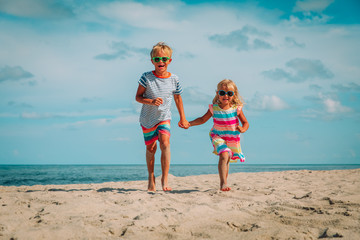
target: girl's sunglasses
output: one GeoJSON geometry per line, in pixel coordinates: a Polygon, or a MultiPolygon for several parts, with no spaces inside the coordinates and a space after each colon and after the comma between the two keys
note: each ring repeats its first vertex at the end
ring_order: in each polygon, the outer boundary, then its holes
{"type": "Polygon", "coordinates": [[[160,59],[162,62],[166,62],[171,58],[167,57],[154,57],[151,59],[155,62],[160,62],[160,59]]]}
{"type": "Polygon", "coordinates": [[[223,90],[219,90],[221,91],[218,91],[218,94],[221,96],[225,96],[226,94],[230,97],[234,95],[234,92],[233,91],[229,91],[227,92],[223,90]]]}

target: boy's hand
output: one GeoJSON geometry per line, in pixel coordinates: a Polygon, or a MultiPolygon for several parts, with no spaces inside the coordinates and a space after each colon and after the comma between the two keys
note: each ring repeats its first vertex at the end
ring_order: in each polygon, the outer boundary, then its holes
{"type": "Polygon", "coordinates": [[[153,105],[159,106],[163,103],[163,99],[159,97],[159,98],[154,99],[152,102],[153,105]]]}
{"type": "Polygon", "coordinates": [[[190,123],[186,120],[180,120],[178,124],[178,126],[182,128],[187,129],[190,127],[190,123]]]}

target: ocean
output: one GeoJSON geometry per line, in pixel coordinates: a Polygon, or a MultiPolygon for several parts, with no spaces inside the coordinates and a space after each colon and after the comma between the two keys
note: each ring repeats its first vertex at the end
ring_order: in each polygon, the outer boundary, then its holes
{"type": "MultiPolygon", "coordinates": [[[[102,183],[107,182],[128,181],[147,180],[147,169],[146,165],[0,165],[0,185],[4,186],[39,185],[53,185],[76,184],[102,183]]],[[[334,170],[353,169],[360,168],[360,164],[348,165],[333,165],[313,164],[309,165],[295,164],[288,165],[280,164],[230,164],[230,173],[241,172],[266,172],[296,170],[334,170]]],[[[209,174],[218,174],[217,165],[180,165],[172,164],[169,173],[175,176],[185,176],[209,174]]],[[[155,176],[161,175],[161,165],[155,165],[155,176]]]]}

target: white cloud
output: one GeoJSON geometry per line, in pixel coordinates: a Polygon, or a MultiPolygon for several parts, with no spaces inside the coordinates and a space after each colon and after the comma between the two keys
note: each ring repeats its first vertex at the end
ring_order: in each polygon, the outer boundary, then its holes
{"type": "Polygon", "coordinates": [[[285,70],[278,68],[271,70],[261,72],[264,76],[273,80],[280,80],[284,79],[290,82],[303,82],[308,80],[319,79],[328,79],[333,77],[334,75],[330,70],[326,68],[320,60],[315,60],[307,59],[298,58],[287,61],[285,70]]]}
{"type": "Polygon", "coordinates": [[[314,104],[312,109],[308,109],[302,113],[302,117],[307,118],[313,119],[318,118],[326,120],[332,120],[340,118],[344,116],[351,116],[347,114],[349,114],[355,112],[352,108],[345,106],[337,99],[337,95],[335,94],[327,94],[319,93],[315,96],[308,96],[304,99],[308,100],[314,104]]]}
{"type": "Polygon", "coordinates": [[[347,84],[336,84],[332,85],[332,88],[338,91],[345,92],[355,91],[356,92],[360,92],[360,84],[354,83],[355,82],[351,82],[347,84]]]}
{"type": "Polygon", "coordinates": [[[12,1],[4,0],[0,0],[0,12],[3,12],[7,14],[16,16],[20,17],[37,18],[43,18],[56,19],[60,18],[73,16],[72,10],[68,7],[64,5],[59,2],[43,0],[10,0],[12,1]]]}
{"type": "Polygon", "coordinates": [[[176,22],[172,21],[175,11],[176,13],[176,5],[169,4],[165,2],[161,2],[161,11],[158,6],[152,6],[143,4],[137,2],[127,1],[125,2],[114,2],[102,5],[98,9],[99,13],[104,16],[110,19],[119,21],[127,24],[133,26],[141,28],[162,29],[170,29],[176,27],[176,22]]]}
{"type": "Polygon", "coordinates": [[[0,83],[8,80],[11,81],[17,81],[22,79],[29,78],[33,77],[33,74],[24,70],[22,67],[18,66],[13,67],[5,66],[1,68],[0,69],[0,83]]]}
{"type": "Polygon", "coordinates": [[[0,113],[0,118],[18,118],[19,116],[19,114],[7,113],[0,113]]]}
{"type": "Polygon", "coordinates": [[[61,125],[64,128],[70,130],[76,130],[80,128],[98,127],[114,125],[132,124],[136,123],[137,126],[139,117],[138,115],[125,115],[127,116],[122,116],[115,118],[99,118],[87,120],[77,121],[72,123],[68,123],[61,125]]]}
{"type": "MultiPolygon", "coordinates": [[[[119,116],[127,116],[132,117],[133,111],[132,109],[104,109],[100,110],[86,111],[62,112],[54,113],[45,112],[47,113],[29,112],[24,112],[20,114],[20,117],[26,119],[46,119],[67,118],[85,118],[100,119],[106,116],[110,118],[111,116],[111,121],[118,121],[117,118],[119,116]]],[[[125,119],[128,117],[120,117],[119,119],[125,119]]],[[[8,115],[11,116],[13,115],[8,115]]]]}
{"type": "Polygon", "coordinates": [[[28,119],[43,119],[54,118],[58,116],[48,113],[41,114],[34,112],[25,112],[21,114],[21,118],[28,119]]]}
{"type": "Polygon", "coordinates": [[[247,25],[241,29],[233,31],[228,34],[216,34],[209,37],[209,40],[215,42],[220,45],[225,47],[234,48],[238,51],[243,51],[259,49],[271,49],[274,47],[269,43],[265,39],[271,36],[271,34],[267,32],[258,30],[258,29],[252,26],[247,25]]]}
{"type": "Polygon", "coordinates": [[[293,10],[295,12],[311,12],[309,11],[316,12],[321,12],[327,8],[328,6],[334,2],[334,0],[300,0],[296,1],[296,4],[293,10]]]}
{"type": "Polygon", "coordinates": [[[324,24],[331,20],[333,18],[324,14],[302,13],[304,14],[300,17],[294,16],[290,16],[290,20],[287,22],[291,25],[311,25],[324,24]]]}
{"type": "Polygon", "coordinates": [[[318,93],[318,98],[317,96],[318,101],[322,104],[326,113],[334,114],[341,113],[348,113],[353,111],[350,107],[344,106],[342,104],[337,98],[337,96],[333,94],[331,95],[325,95],[321,93],[318,93]]]}
{"type": "Polygon", "coordinates": [[[324,98],[323,101],[323,103],[327,112],[330,113],[334,114],[337,113],[344,113],[351,112],[352,110],[351,108],[344,106],[337,100],[332,99],[328,98],[324,98]]]}
{"type": "Polygon", "coordinates": [[[111,42],[113,43],[109,46],[113,51],[112,53],[108,54],[106,53],[95,56],[95,59],[102,60],[113,60],[118,58],[123,59],[129,58],[135,54],[139,54],[141,57],[148,56],[151,50],[147,48],[139,48],[131,46],[126,43],[122,41],[118,42],[111,42]]]}
{"type": "Polygon", "coordinates": [[[285,138],[289,140],[296,141],[300,140],[300,137],[298,133],[292,132],[286,132],[285,134],[285,138]]]}
{"type": "Polygon", "coordinates": [[[304,1],[298,0],[292,11],[296,14],[290,16],[288,23],[289,23],[293,25],[301,24],[299,25],[306,24],[323,24],[327,22],[332,19],[332,17],[327,15],[323,14],[323,12],[328,6],[334,2],[334,0],[302,0],[304,1]]]}
{"type": "Polygon", "coordinates": [[[310,89],[317,92],[323,89],[322,88],[322,87],[316,84],[311,84],[310,86],[309,84],[309,89],[310,89]]]}
{"type": "Polygon", "coordinates": [[[207,105],[211,103],[215,95],[215,91],[214,89],[213,95],[208,94],[201,91],[201,88],[192,86],[191,87],[187,87],[183,89],[184,91],[183,95],[182,93],[182,98],[187,100],[189,104],[200,104],[207,105]]]}
{"type": "Polygon", "coordinates": [[[21,103],[13,101],[9,101],[8,104],[8,106],[16,108],[33,108],[33,106],[27,103],[21,103]]]}
{"type": "Polygon", "coordinates": [[[275,95],[260,95],[258,92],[248,104],[250,109],[262,111],[277,111],[284,110],[289,108],[289,105],[279,97],[275,95]]]}
{"type": "Polygon", "coordinates": [[[286,36],[285,41],[286,46],[291,47],[295,47],[304,48],[306,45],[303,43],[299,43],[296,41],[297,40],[291,37],[287,37],[286,36]]]}

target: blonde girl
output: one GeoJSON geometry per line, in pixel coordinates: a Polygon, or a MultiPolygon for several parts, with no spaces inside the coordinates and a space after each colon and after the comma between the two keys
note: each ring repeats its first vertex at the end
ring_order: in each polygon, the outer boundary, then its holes
{"type": "Polygon", "coordinates": [[[194,126],[203,124],[213,117],[214,124],[210,132],[210,136],[214,149],[214,154],[219,155],[219,161],[218,166],[220,181],[220,189],[223,191],[228,191],[232,189],[228,186],[227,181],[229,170],[229,162],[237,162],[237,160],[244,162],[245,158],[241,150],[240,141],[240,134],[245,132],[249,129],[249,124],[242,110],[243,104],[242,98],[239,95],[236,84],[231,79],[225,79],[218,83],[217,88],[216,95],[213,100],[213,104],[210,104],[207,112],[201,117],[189,122],[190,126],[194,126]]]}

